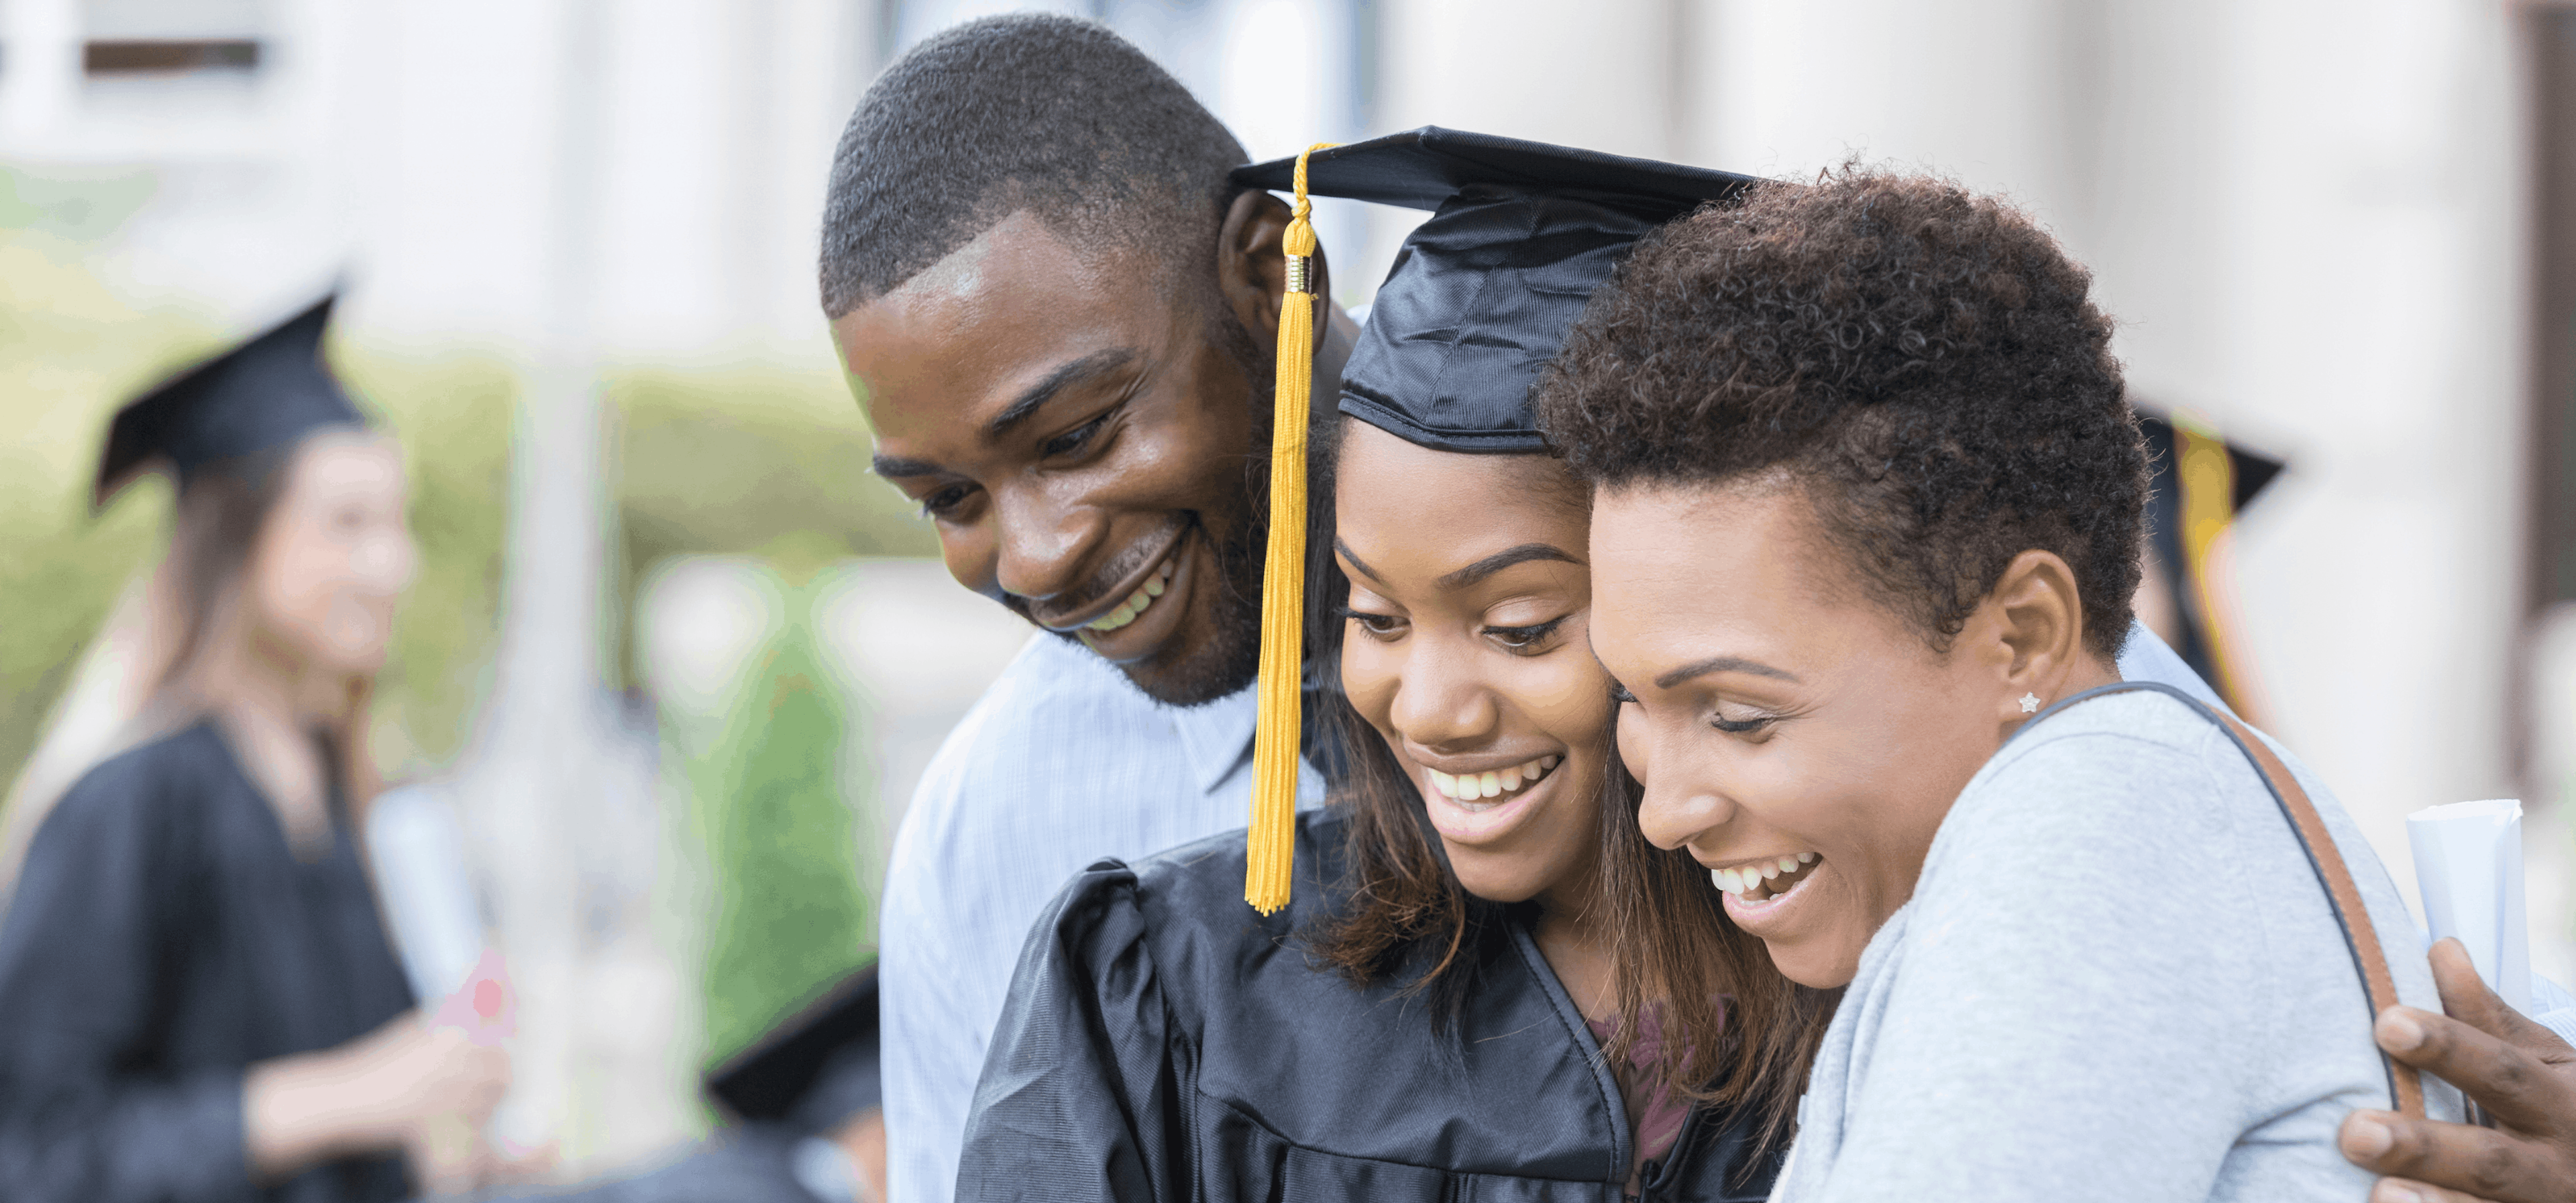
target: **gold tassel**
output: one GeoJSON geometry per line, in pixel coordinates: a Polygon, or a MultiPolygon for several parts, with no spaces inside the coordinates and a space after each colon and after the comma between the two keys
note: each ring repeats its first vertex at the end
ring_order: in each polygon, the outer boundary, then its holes
{"type": "Polygon", "coordinates": [[[2186,562],[2179,569],[2179,587],[2192,592],[2200,628],[2217,679],[2210,683],[2248,723],[2257,722],[2235,626],[2228,620],[2234,606],[2214,561],[2215,547],[2234,522],[2234,463],[2222,436],[2192,415],[2178,412],[2169,419],[2175,435],[2182,551],[2186,562]]]}
{"type": "Polygon", "coordinates": [[[1268,542],[1265,564],[1251,821],[1248,848],[1245,900],[1264,916],[1276,913],[1289,903],[1293,878],[1294,819],[1300,768],[1303,570],[1305,553],[1307,433],[1317,298],[1311,290],[1310,261],[1318,244],[1309,220],[1311,204],[1307,195],[1307,157],[1332,144],[1316,144],[1300,155],[1295,170],[1292,219],[1282,237],[1287,279],[1278,324],[1268,542]]]}

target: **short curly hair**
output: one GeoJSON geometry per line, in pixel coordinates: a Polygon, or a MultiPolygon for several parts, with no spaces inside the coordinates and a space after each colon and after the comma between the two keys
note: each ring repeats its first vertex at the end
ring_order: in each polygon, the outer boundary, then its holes
{"type": "Polygon", "coordinates": [[[2092,651],[2114,659],[2125,640],[2141,572],[2142,507],[2149,487],[2145,452],[2110,344],[2113,323],[2088,299],[2090,276],[2023,212],[1943,179],[1843,166],[1806,185],[1766,184],[1733,207],[1708,209],[1669,225],[1639,249],[1594,299],[1538,388],[1539,423],[1578,474],[1598,487],[1717,486],[1782,474],[1811,497],[1828,535],[1850,555],[1864,584],[1944,651],[2017,554],[2035,548],[2059,554],[2075,571],[2092,651]]]}

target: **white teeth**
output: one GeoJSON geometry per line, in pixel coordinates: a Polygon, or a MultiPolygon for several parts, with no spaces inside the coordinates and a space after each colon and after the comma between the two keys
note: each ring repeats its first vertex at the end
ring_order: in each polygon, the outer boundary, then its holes
{"type": "MultiPolygon", "coordinates": [[[[1444,796],[1464,802],[1493,798],[1519,790],[1538,781],[1554,768],[1560,757],[1550,755],[1496,771],[1453,775],[1434,770],[1425,770],[1434,787],[1444,796]]],[[[1476,806],[1469,809],[1482,810],[1490,807],[1476,806]]]]}
{"type": "Polygon", "coordinates": [[[1819,856],[1811,851],[1763,860],[1735,868],[1711,870],[1712,880],[1722,889],[1739,897],[1759,886],[1764,887],[1766,897],[1775,897],[1787,891],[1789,885],[1779,879],[1797,874],[1803,866],[1815,863],[1819,856]]]}
{"type": "Polygon", "coordinates": [[[1144,586],[1136,590],[1115,609],[1087,625],[1089,629],[1105,632],[1118,629],[1134,621],[1165,591],[1163,580],[1169,575],[1168,561],[1162,573],[1149,579],[1144,586]]]}

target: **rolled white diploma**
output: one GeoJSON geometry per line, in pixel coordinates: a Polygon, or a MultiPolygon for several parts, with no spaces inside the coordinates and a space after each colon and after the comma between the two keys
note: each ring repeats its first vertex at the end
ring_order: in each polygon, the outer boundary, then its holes
{"type": "Polygon", "coordinates": [[[2521,806],[2517,800],[2500,799],[2463,802],[2427,808],[2408,816],[2407,827],[2431,939],[2455,937],[2462,941],[2480,975],[2501,998],[2521,1013],[2530,1014],[2530,978],[2523,862],[2520,835],[2521,806]]]}

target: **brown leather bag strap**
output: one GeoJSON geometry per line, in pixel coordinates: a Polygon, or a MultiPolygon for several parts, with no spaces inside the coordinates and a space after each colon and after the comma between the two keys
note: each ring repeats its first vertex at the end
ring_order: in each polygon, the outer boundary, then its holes
{"type": "MultiPolygon", "coordinates": [[[[2173,696],[2220,727],[2256,769],[2303,848],[2321,883],[2363,983],[2371,1023],[2384,1010],[2399,1003],[2391,972],[2362,897],[2326,824],[2297,781],[2268,745],[2244,722],[2174,687],[2157,682],[2126,682],[2091,690],[2060,701],[2023,726],[2024,731],[2039,719],[2087,699],[2123,692],[2153,691],[2173,696]]],[[[2396,1110],[2417,1119],[2426,1115],[2418,1070],[2381,1053],[2396,1110]]]]}

